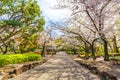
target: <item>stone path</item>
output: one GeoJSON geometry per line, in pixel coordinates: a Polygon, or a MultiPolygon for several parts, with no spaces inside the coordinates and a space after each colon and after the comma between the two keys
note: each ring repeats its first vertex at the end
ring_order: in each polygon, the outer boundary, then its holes
{"type": "Polygon", "coordinates": [[[17,77],[12,79],[9,80],[100,80],[100,78],[98,76],[91,73],[89,72],[91,71],[87,70],[73,61],[65,52],[58,52],[57,54],[52,57],[53,58],[49,60],[45,63],[36,67],[33,69],[23,73],[17,77]]]}

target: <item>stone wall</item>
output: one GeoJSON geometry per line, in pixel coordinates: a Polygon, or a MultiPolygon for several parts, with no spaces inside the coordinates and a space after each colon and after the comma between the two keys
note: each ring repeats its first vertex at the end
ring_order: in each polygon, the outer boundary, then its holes
{"type": "Polygon", "coordinates": [[[33,68],[37,66],[38,65],[42,65],[40,64],[47,62],[45,61],[47,60],[43,59],[39,61],[27,62],[23,64],[11,64],[0,68],[0,80],[9,80],[7,79],[12,78],[22,73],[23,72],[24,72],[33,68]]]}
{"type": "MultiPolygon", "coordinates": [[[[116,70],[119,69],[120,70],[119,66],[118,68],[116,67],[117,68],[111,67],[109,65],[108,66],[106,62],[102,62],[98,61],[100,62],[92,61],[79,60],[75,60],[77,63],[81,65],[87,69],[88,69],[93,73],[99,75],[101,78],[101,80],[120,80],[120,72],[116,70]]],[[[115,66],[114,64],[113,66],[115,66]]]]}

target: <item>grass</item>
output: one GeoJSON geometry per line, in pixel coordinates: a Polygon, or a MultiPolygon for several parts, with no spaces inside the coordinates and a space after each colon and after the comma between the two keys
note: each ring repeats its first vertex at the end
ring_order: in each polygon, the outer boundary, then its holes
{"type": "Polygon", "coordinates": [[[27,54],[10,54],[0,55],[0,66],[8,65],[9,64],[13,64],[26,62],[33,61],[37,61],[41,59],[41,56],[37,54],[31,53],[27,54]]]}

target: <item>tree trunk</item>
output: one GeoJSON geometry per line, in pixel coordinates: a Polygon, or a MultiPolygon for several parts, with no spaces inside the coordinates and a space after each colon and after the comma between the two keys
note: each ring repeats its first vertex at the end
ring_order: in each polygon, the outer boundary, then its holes
{"type": "Polygon", "coordinates": [[[90,47],[93,59],[94,61],[96,58],[94,48],[94,47],[93,43],[90,47]]]}
{"type": "Polygon", "coordinates": [[[73,49],[74,54],[76,54],[77,50],[75,49],[73,49]]]}
{"type": "Polygon", "coordinates": [[[8,50],[7,48],[8,48],[7,44],[4,48],[4,50],[1,46],[0,48],[3,54],[6,54],[8,50]]]}
{"type": "Polygon", "coordinates": [[[45,57],[46,49],[46,45],[45,47],[46,42],[44,42],[42,51],[41,55],[44,57],[45,57]]]}
{"type": "Polygon", "coordinates": [[[108,50],[108,43],[106,39],[104,38],[102,38],[102,40],[104,43],[103,48],[104,46],[104,59],[105,61],[109,61],[109,57],[108,50]]]}
{"type": "Polygon", "coordinates": [[[2,47],[0,45],[0,49],[2,53],[4,52],[2,47]]]}
{"type": "Polygon", "coordinates": [[[4,50],[3,54],[6,54],[8,50],[6,48],[5,51],[4,50]]]}
{"type": "Polygon", "coordinates": [[[114,52],[114,51],[113,47],[111,43],[108,43],[108,45],[110,48],[112,52],[113,54],[114,52]]]}
{"type": "Polygon", "coordinates": [[[89,51],[88,44],[85,42],[84,41],[85,47],[85,59],[88,59],[89,57],[88,52],[89,54],[89,51]]]}
{"type": "Polygon", "coordinates": [[[16,55],[17,53],[14,47],[13,46],[13,51],[16,55]]]}
{"type": "Polygon", "coordinates": [[[114,36],[113,39],[113,45],[114,51],[115,53],[119,53],[118,46],[117,45],[116,36],[114,36]]]}

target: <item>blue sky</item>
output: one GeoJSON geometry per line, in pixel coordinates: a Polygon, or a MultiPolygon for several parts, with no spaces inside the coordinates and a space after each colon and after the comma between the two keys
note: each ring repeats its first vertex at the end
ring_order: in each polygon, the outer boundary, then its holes
{"type": "MultiPolygon", "coordinates": [[[[60,23],[64,22],[64,20],[68,18],[70,15],[71,11],[68,9],[54,9],[54,6],[57,5],[57,1],[55,0],[37,0],[39,5],[40,5],[40,6],[42,13],[42,14],[45,18],[46,23],[45,28],[51,27],[50,26],[50,21],[60,23]]],[[[54,32],[53,30],[53,34],[58,36],[62,35],[61,31],[60,33],[59,30],[55,30],[54,32]]]]}
{"type": "Polygon", "coordinates": [[[46,22],[49,21],[48,18],[54,22],[55,21],[61,21],[68,17],[69,15],[70,17],[70,10],[66,9],[53,9],[54,6],[57,5],[57,1],[55,0],[38,0],[38,4],[39,4],[44,17],[45,17],[46,22]]]}

